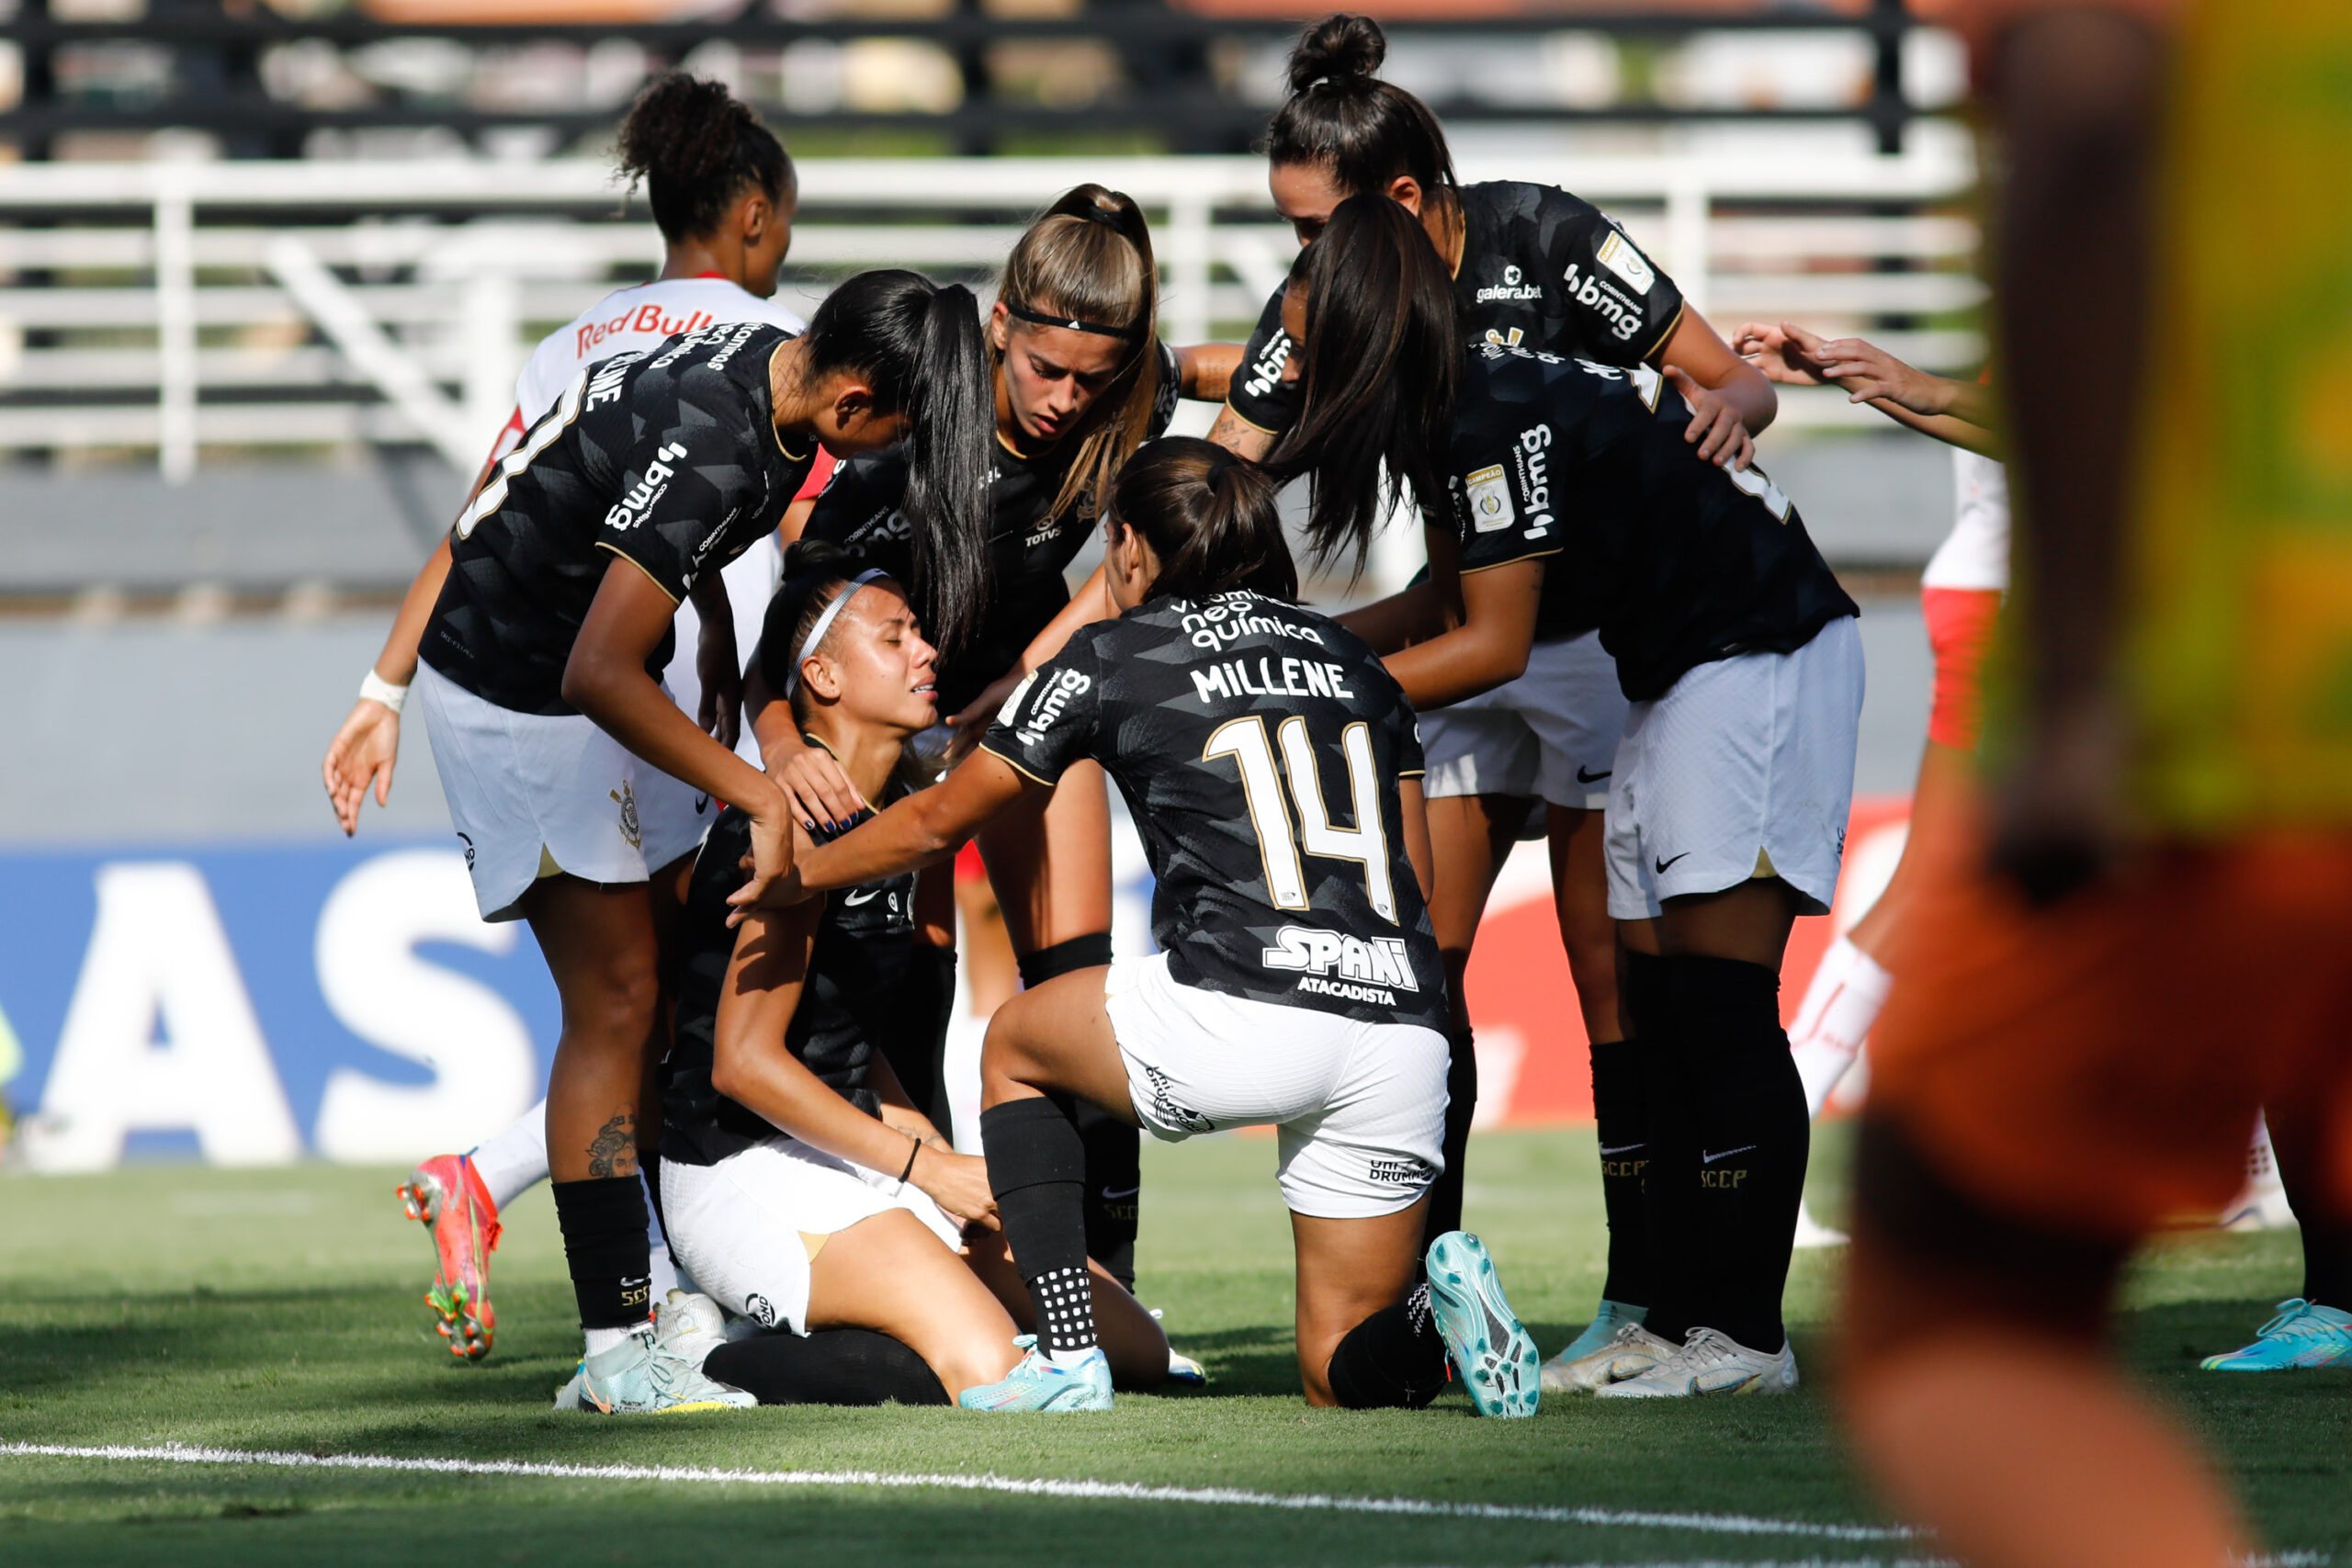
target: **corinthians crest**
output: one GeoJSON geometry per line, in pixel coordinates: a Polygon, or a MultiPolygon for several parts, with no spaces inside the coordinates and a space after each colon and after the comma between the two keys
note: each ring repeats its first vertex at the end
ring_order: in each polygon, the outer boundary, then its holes
{"type": "Polygon", "coordinates": [[[641,842],[639,814],[631,785],[625,782],[619,790],[607,793],[621,807],[619,826],[622,836],[632,849],[641,849],[641,842]]]}

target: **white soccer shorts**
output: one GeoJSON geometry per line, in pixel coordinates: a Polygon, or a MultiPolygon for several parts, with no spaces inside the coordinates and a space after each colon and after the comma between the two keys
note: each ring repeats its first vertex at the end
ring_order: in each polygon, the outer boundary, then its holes
{"type": "Polygon", "coordinates": [[[1628,710],[1612,658],[1600,647],[1598,632],[1532,646],[1525,671],[1518,678],[1472,698],[1418,716],[1427,763],[1423,790],[1428,798],[1485,795],[1535,798],[1572,809],[1603,809],[1628,710]]]}
{"type": "Polygon", "coordinates": [[[487,921],[516,919],[518,902],[538,878],[558,871],[607,886],[647,882],[653,872],[694,852],[718,808],[708,797],[637,757],[585,716],[528,716],[499,707],[420,663],[414,682],[454,829],[464,846],[481,914],[487,921]]]}
{"type": "Polygon", "coordinates": [[[1417,1025],[1368,1023],[1314,1010],[1261,1002],[1177,983],[1163,954],[1114,961],[1105,981],[1105,998],[1138,1119],[1154,1135],[1169,1142],[1234,1127],[1272,1124],[1278,1130],[1278,1185],[1290,1210],[1312,1217],[1359,1218],[1393,1213],[1417,1201],[1442,1170],[1448,1047],[1441,1032],[1417,1025]]]}
{"type": "Polygon", "coordinates": [[[704,1167],[667,1158],[662,1166],[664,1227],[673,1253],[701,1288],[728,1310],[768,1326],[806,1334],[811,1264],[803,1235],[827,1237],[895,1208],[912,1213],[953,1252],[962,1247],[959,1230],[928,1195],[910,1185],[820,1152],[789,1136],[778,1135],[704,1167]]]}
{"type": "Polygon", "coordinates": [[[1841,616],[1792,653],[1755,653],[1695,666],[1656,701],[1633,703],[1615,765],[1605,829],[1610,914],[1620,920],[1657,917],[1666,898],[1724,891],[1758,875],[1777,875],[1799,892],[1806,913],[1826,913],[1835,892],[1851,801],[1865,671],[1858,622],[1841,616]]]}

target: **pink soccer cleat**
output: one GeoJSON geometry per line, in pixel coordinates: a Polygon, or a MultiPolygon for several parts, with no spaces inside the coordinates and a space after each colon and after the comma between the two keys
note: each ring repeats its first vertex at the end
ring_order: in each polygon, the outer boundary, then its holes
{"type": "Polygon", "coordinates": [[[491,1350],[496,1320],[488,1288],[489,1259],[502,1235],[496,1207],[470,1160],[463,1155],[444,1155],[421,1163],[398,1190],[408,1217],[426,1224],[433,1234],[437,1258],[436,1278],[425,1299],[442,1319],[437,1325],[454,1356],[479,1360],[491,1350]]]}

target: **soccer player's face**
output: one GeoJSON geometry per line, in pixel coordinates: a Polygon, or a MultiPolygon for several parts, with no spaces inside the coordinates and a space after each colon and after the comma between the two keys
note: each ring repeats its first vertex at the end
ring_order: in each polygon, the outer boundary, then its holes
{"type": "Polygon", "coordinates": [[[1002,355],[1002,384],[1006,403],[1023,438],[1040,444],[1051,444],[1070,430],[1116,378],[1131,346],[1108,335],[1014,321],[999,305],[990,324],[1002,355]]]}
{"type": "Polygon", "coordinates": [[[937,722],[933,649],[922,637],[913,613],[897,583],[879,579],[860,591],[843,609],[828,640],[824,657],[831,663],[839,692],[839,713],[853,721],[913,735],[937,722]]]}
{"type": "Polygon", "coordinates": [[[1293,228],[1301,246],[1312,243],[1347,193],[1340,188],[1324,164],[1300,163],[1274,164],[1270,170],[1269,187],[1278,212],[1293,228]]]}

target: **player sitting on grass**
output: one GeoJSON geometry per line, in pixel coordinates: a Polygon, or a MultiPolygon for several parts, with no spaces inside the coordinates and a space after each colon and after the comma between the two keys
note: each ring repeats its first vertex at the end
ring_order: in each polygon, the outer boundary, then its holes
{"type": "MultiPolygon", "coordinates": [[[[676,1037],[664,1065],[664,1223],[681,1262],[725,1309],[774,1331],[708,1349],[718,1335],[693,1336],[708,1374],[774,1403],[945,1403],[951,1394],[1001,1379],[1017,1359],[1012,1342],[1030,1303],[997,1235],[984,1162],[955,1152],[904,1093],[880,1044],[922,1037],[940,1023],[929,992],[908,977],[925,956],[914,926],[912,874],[870,878],[821,900],[756,911],[730,931],[729,896],[742,886],[750,819],[731,807],[718,820],[696,863],[682,921],[676,1037]],[[975,1222],[969,1265],[958,1257],[965,1221],[975,1222]]],[[[826,750],[864,799],[887,802],[896,793],[905,741],[937,722],[933,656],[896,580],[847,564],[831,545],[797,544],[766,616],[758,659],[774,701],[757,717],[770,760],[811,745],[826,750]]],[[[1168,1344],[1151,1316],[1104,1274],[1103,1337],[1120,1385],[1148,1388],[1168,1376],[1168,1344]]],[[[678,1328],[717,1326],[691,1310],[675,1312],[678,1328]]]]}
{"type": "Polygon", "coordinates": [[[870,824],[806,853],[775,898],[867,885],[946,855],[993,818],[1046,791],[1076,759],[1095,758],[1120,784],[1156,875],[1154,957],[1066,974],[1020,994],[995,1014],[982,1055],[983,1140],[998,1214],[1035,1308],[1040,1337],[1000,1382],[965,1390],[959,1402],[971,1410],[1107,1409],[1113,1392],[1084,1247],[1084,1154],[1069,1107],[1084,1099],[1171,1141],[1238,1125],[1275,1124],[1297,1257],[1296,1352],[1308,1402],[1362,1407],[1425,1405],[1456,1366],[1483,1414],[1520,1416],[1537,1406],[1537,1357],[1476,1236],[1448,1231],[1427,1248],[1427,1289],[1415,1288],[1429,1186],[1440,1168],[1447,1064],[1443,972],[1424,903],[1429,853],[1411,707],[1364,643],[1333,621],[1301,607],[1271,480],[1253,465],[1194,438],[1148,445],[1121,471],[1105,520],[1106,577],[1119,617],[1085,626],[1010,698],[978,750],[938,786],[899,801],[870,824]]]}

